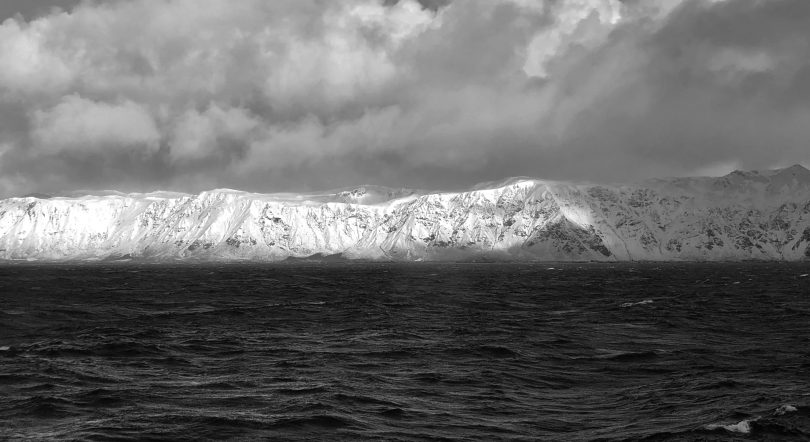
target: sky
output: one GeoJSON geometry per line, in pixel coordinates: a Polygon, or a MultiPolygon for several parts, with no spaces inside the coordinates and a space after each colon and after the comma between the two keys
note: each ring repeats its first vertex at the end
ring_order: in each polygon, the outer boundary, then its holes
{"type": "Polygon", "coordinates": [[[735,169],[763,169],[810,163],[810,2],[802,0],[272,0],[2,0],[0,12],[0,196],[108,189],[127,191],[173,190],[191,192],[223,187],[262,192],[321,190],[364,184],[452,190],[513,176],[598,182],[628,182],[652,177],[723,174],[735,169]]]}

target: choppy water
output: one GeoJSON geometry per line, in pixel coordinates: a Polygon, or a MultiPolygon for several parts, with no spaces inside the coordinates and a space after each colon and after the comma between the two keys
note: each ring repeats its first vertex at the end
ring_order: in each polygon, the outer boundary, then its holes
{"type": "Polygon", "coordinates": [[[270,266],[159,266],[155,265],[33,266],[0,266],[0,438],[101,440],[271,438],[285,439],[466,440],[637,440],[775,440],[810,440],[810,264],[552,264],[421,264],[302,263],[270,266]]]}

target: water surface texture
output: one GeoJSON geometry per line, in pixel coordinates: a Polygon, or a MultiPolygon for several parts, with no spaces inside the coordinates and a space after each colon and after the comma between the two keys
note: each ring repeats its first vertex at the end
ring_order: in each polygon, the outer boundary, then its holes
{"type": "Polygon", "coordinates": [[[90,440],[197,439],[466,440],[807,440],[810,433],[810,265],[775,263],[709,264],[487,264],[303,263],[298,264],[197,266],[134,265],[8,265],[0,268],[0,439],[67,439],[90,440]]]}

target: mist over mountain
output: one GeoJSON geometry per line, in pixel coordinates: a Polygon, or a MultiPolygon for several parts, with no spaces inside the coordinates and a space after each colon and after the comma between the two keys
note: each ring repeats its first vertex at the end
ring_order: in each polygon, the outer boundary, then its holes
{"type": "Polygon", "coordinates": [[[509,259],[514,260],[801,260],[810,258],[810,171],[798,164],[784,169],[761,171],[735,171],[719,178],[666,178],[625,185],[604,185],[517,178],[481,185],[464,192],[436,192],[368,186],[309,194],[256,194],[227,189],[212,190],[195,195],[170,192],[131,194],[106,192],[83,196],[33,196],[0,200],[0,257],[7,260],[155,260],[222,261],[245,260],[271,261],[314,256],[337,256],[350,259],[425,260],[509,259]]]}

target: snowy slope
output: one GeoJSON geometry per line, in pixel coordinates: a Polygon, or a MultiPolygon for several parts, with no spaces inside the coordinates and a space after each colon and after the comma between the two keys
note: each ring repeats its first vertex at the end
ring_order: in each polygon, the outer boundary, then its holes
{"type": "Polygon", "coordinates": [[[810,259],[810,172],[799,165],[784,169],[758,172],[734,172],[721,178],[680,178],[649,181],[634,185],[604,185],[576,184],[519,178],[481,186],[464,193],[434,193],[370,186],[312,195],[255,194],[229,190],[216,190],[193,195],[175,193],[123,194],[114,192],[80,197],[39,197],[12,198],[0,201],[0,259],[71,260],[131,258],[211,260],[276,260],[320,254],[373,259],[465,259],[481,255],[493,258],[557,260],[791,260],[810,259]]]}

